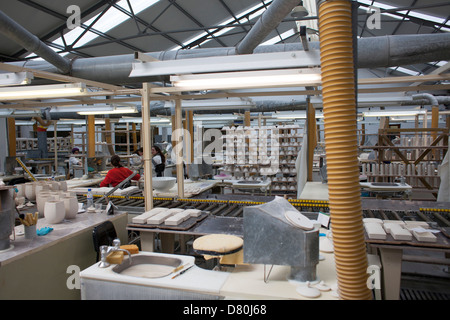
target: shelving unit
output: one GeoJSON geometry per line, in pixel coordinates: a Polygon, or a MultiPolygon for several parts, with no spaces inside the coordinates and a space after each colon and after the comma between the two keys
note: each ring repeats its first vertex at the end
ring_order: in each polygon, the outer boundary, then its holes
{"type": "MultiPolygon", "coordinates": [[[[24,138],[16,137],[16,151],[38,150],[38,138],[24,138]]],[[[57,137],[56,144],[58,152],[70,152],[71,148],[71,137],[57,137]]],[[[50,152],[54,152],[55,143],[54,141],[54,137],[47,137],[47,150],[50,152]]]]}
{"type": "MultiPolygon", "coordinates": [[[[96,128],[95,133],[96,137],[99,134],[105,134],[109,133],[114,134],[126,134],[126,143],[119,143],[115,142],[109,143],[102,141],[96,141],[95,146],[111,146],[126,147],[126,154],[129,154],[134,151],[133,147],[134,143],[130,142],[130,138],[131,134],[136,134],[140,132],[140,130],[118,129],[110,130],[106,130],[102,128],[96,128]]],[[[75,132],[72,128],[71,138],[73,142],[74,140],[73,146],[80,147],[81,152],[85,153],[87,149],[87,137],[88,133],[85,131],[79,131],[75,132]],[[75,139],[81,140],[81,142],[75,143],[75,139]]]]}
{"type": "Polygon", "coordinates": [[[362,174],[366,175],[369,182],[393,182],[400,177],[406,178],[406,183],[410,184],[413,188],[422,188],[435,194],[439,188],[440,182],[440,178],[438,174],[438,168],[446,154],[448,146],[448,140],[449,128],[418,128],[404,129],[390,128],[388,129],[378,129],[378,146],[363,146],[362,149],[372,149],[378,152],[377,160],[362,163],[362,174]]]}
{"type": "Polygon", "coordinates": [[[251,181],[262,181],[268,179],[272,181],[272,192],[294,193],[297,189],[297,175],[295,164],[302,142],[303,136],[302,132],[303,128],[295,125],[286,125],[282,126],[240,127],[234,128],[226,127],[222,128],[224,135],[224,165],[222,170],[231,175],[233,179],[251,181]]]}
{"type": "Polygon", "coordinates": [[[20,152],[21,151],[33,150],[37,150],[38,149],[37,144],[37,138],[16,138],[16,150],[20,152]]]}

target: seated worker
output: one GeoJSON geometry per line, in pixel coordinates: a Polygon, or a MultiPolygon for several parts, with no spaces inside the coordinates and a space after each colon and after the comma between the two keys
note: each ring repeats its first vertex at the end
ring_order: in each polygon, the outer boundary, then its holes
{"type": "Polygon", "coordinates": [[[71,155],[69,159],[69,164],[70,166],[77,165],[81,166],[82,164],[81,160],[78,158],[74,156],[78,154],[79,154],[79,149],[75,147],[72,150],[71,155]]]}
{"type": "Polygon", "coordinates": [[[155,171],[157,177],[161,177],[164,175],[165,165],[165,157],[158,146],[153,146],[151,150],[152,154],[152,164],[155,171]]]}
{"type": "MultiPolygon", "coordinates": [[[[115,168],[110,169],[104,179],[100,184],[100,187],[115,187],[128,177],[133,173],[129,168],[123,167],[120,163],[120,157],[117,155],[113,155],[111,158],[111,163],[115,168]]],[[[137,174],[131,179],[136,181],[140,179],[140,175],[137,174]]]]}
{"type": "Polygon", "coordinates": [[[143,149],[142,147],[133,152],[132,157],[130,160],[131,165],[136,167],[141,165],[142,163],[143,149]]]}
{"type": "Polygon", "coordinates": [[[74,147],[71,152],[71,154],[68,161],[68,169],[66,177],[66,179],[69,179],[75,176],[75,167],[73,166],[82,166],[82,162],[81,159],[80,159],[75,156],[79,154],[79,149],[75,147],[74,147]]]}

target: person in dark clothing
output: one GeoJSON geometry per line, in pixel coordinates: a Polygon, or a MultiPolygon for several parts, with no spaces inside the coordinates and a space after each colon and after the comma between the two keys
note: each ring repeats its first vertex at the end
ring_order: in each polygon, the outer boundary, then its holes
{"type": "Polygon", "coordinates": [[[155,170],[155,172],[157,177],[161,177],[164,175],[165,165],[165,157],[158,146],[153,146],[151,150],[152,154],[152,164],[155,170]]]}

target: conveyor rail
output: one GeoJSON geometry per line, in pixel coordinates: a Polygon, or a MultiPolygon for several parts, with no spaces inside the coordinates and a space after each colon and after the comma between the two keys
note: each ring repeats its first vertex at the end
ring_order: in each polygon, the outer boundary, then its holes
{"type": "MultiPolygon", "coordinates": [[[[256,201],[229,199],[207,199],[185,198],[175,198],[153,197],[154,207],[183,208],[197,208],[205,211],[209,211],[212,215],[235,217],[243,217],[243,207],[262,204],[266,202],[260,201],[256,201]]],[[[450,209],[440,208],[420,208],[417,210],[400,210],[378,209],[375,208],[371,209],[363,209],[363,217],[378,218],[385,220],[403,220],[407,221],[411,220],[418,221],[434,222],[440,227],[450,227],[450,209]]],[[[300,211],[305,212],[329,212],[328,201],[312,200],[288,199],[288,201],[300,211]]],[[[145,198],[140,195],[133,194],[126,196],[116,196],[112,195],[108,197],[116,206],[134,207],[141,208],[145,208],[145,198]]],[[[78,195],[79,202],[86,203],[86,195],[78,195]]],[[[102,197],[102,195],[94,195],[94,197],[102,197]]]]}

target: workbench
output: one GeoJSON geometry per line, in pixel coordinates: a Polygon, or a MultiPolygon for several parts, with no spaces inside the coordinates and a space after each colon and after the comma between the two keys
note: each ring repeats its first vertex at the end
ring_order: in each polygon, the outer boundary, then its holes
{"type": "Polygon", "coordinates": [[[52,172],[52,168],[54,164],[54,161],[50,160],[29,160],[24,163],[28,166],[31,166],[32,168],[36,168],[36,173],[41,174],[45,172],[45,174],[50,175],[52,172]]]}
{"type": "MultiPolygon", "coordinates": [[[[447,256],[450,254],[450,239],[446,238],[442,233],[435,233],[437,241],[433,243],[417,241],[414,237],[409,241],[394,240],[390,234],[387,234],[386,240],[379,240],[369,239],[366,233],[365,235],[366,239],[365,240],[368,246],[369,252],[378,253],[380,257],[382,266],[381,270],[383,283],[382,284],[384,299],[387,300],[398,300],[400,296],[400,291],[402,267],[402,259],[404,250],[425,251],[435,251],[443,253],[447,256]]],[[[450,260],[444,258],[440,260],[443,265],[447,264],[448,266],[450,260]]],[[[427,263],[427,259],[423,259],[423,263],[427,263]]]]}
{"type": "MultiPolygon", "coordinates": [[[[274,265],[269,275],[270,265],[252,264],[247,265],[237,265],[232,271],[220,291],[221,295],[229,299],[246,300],[268,300],[280,299],[289,300],[293,299],[310,300],[337,300],[338,298],[330,291],[321,293],[320,297],[314,298],[306,298],[295,291],[301,285],[297,282],[287,280],[290,273],[291,266],[274,265]],[[267,281],[264,281],[265,276],[267,281]]],[[[324,259],[317,264],[317,276],[319,281],[323,281],[332,288],[337,286],[337,280],[335,268],[334,254],[330,253],[320,253],[324,259]]]]}
{"type": "Polygon", "coordinates": [[[100,181],[103,181],[104,177],[99,177],[97,178],[84,179],[76,178],[68,180],[67,181],[67,187],[69,191],[73,188],[79,188],[93,186],[98,184],[102,182],[100,181]]]}
{"type": "Polygon", "coordinates": [[[224,185],[230,185],[232,189],[232,193],[234,193],[236,189],[237,190],[241,189],[248,190],[259,190],[264,192],[266,197],[267,195],[268,191],[270,196],[272,194],[271,181],[272,180],[260,181],[256,181],[234,180],[223,180],[224,185]]]}
{"type": "MultiPolygon", "coordinates": [[[[125,229],[128,217],[127,212],[119,212],[109,217],[106,213],[99,214],[86,212],[78,214],[76,218],[71,220],[66,220],[58,224],[48,224],[45,218],[38,219],[37,228],[50,227],[54,230],[43,236],[38,236],[33,239],[24,239],[24,225],[15,226],[10,248],[0,252],[0,299],[59,299],[80,299],[80,290],[68,288],[67,282],[72,273],[68,273],[68,267],[73,266],[82,270],[96,262],[96,253],[93,246],[92,232],[94,227],[106,221],[112,221],[115,226],[117,234],[123,243],[127,243],[128,237],[125,229]]],[[[36,207],[30,207],[26,212],[36,212],[36,207]]]]}
{"type": "MultiPolygon", "coordinates": [[[[129,223],[127,226],[127,230],[132,231],[137,231],[140,233],[141,249],[144,251],[154,252],[154,240],[155,234],[171,235],[172,236],[177,235],[200,236],[214,233],[221,234],[229,234],[243,237],[243,218],[227,217],[208,215],[205,219],[196,224],[191,228],[184,230],[180,228],[161,228],[149,227],[144,224],[137,224],[129,223]]],[[[174,251],[169,249],[170,250],[164,250],[164,252],[172,253],[174,251]]]]}
{"type": "MultiPolygon", "coordinates": [[[[320,182],[306,182],[306,183],[300,196],[299,199],[306,200],[314,200],[329,201],[328,184],[320,182]]],[[[382,185],[374,183],[368,182],[360,182],[360,187],[365,190],[376,193],[389,193],[391,194],[396,193],[400,193],[407,196],[408,192],[412,190],[411,186],[407,184],[403,185],[399,184],[399,183],[394,186],[390,184],[382,185]]]]}

